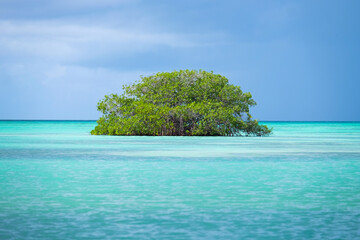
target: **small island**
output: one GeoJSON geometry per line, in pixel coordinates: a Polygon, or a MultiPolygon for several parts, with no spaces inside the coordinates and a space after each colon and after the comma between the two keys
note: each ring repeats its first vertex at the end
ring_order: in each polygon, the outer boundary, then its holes
{"type": "Polygon", "coordinates": [[[257,120],[253,120],[248,108],[257,105],[249,92],[243,92],[240,87],[230,84],[228,79],[221,75],[201,70],[181,70],[179,71],[158,73],[151,76],[141,77],[139,81],[131,85],[123,86],[124,93],[120,95],[116,94],[107,95],[98,103],[97,108],[104,115],[97,121],[98,125],[90,133],[94,135],[131,135],[154,136],[265,136],[271,134],[271,129],[264,125],[260,125],[257,120]]]}

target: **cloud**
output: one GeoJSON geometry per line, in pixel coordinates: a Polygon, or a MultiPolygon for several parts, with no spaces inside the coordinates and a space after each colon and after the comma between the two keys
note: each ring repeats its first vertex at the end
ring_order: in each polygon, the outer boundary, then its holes
{"type": "Polygon", "coordinates": [[[224,35],[217,32],[202,31],[177,28],[177,24],[170,24],[166,22],[158,14],[151,10],[152,4],[138,4],[138,0],[102,0],[58,1],[54,0],[44,1],[39,0],[19,1],[0,0],[0,82],[2,87],[0,97],[3,103],[0,118],[57,118],[66,119],[97,118],[96,104],[105,94],[122,92],[122,86],[133,82],[138,79],[140,75],[149,75],[159,71],[172,70],[178,67],[181,59],[187,63],[194,59],[193,53],[210,45],[215,45],[224,40],[224,35]]]}
{"type": "Polygon", "coordinates": [[[55,21],[35,21],[31,22],[15,21],[1,21],[0,24],[0,54],[4,56],[9,55],[14,55],[24,57],[46,58],[47,60],[66,61],[70,62],[116,54],[125,54],[142,51],[149,51],[154,48],[158,47],[181,48],[187,48],[196,46],[201,44],[201,36],[197,35],[160,32],[156,32],[144,29],[129,29],[125,27],[95,26],[88,26],[77,24],[72,24],[55,21]]]}

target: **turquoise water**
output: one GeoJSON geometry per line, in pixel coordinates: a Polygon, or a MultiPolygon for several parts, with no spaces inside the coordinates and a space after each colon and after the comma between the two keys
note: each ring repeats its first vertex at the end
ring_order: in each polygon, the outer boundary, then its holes
{"type": "Polygon", "coordinates": [[[95,126],[96,122],[42,121],[0,121],[0,239],[245,239],[360,239],[360,123],[311,123],[271,122],[265,123],[274,128],[272,137],[135,137],[91,136],[88,132],[95,126]]]}

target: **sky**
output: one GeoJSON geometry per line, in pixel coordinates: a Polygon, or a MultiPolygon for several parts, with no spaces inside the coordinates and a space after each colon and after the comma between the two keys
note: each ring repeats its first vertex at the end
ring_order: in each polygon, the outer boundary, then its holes
{"type": "Polygon", "coordinates": [[[180,1],[164,0],[61,0],[0,0],[0,119],[96,120],[100,115],[96,109],[96,104],[106,94],[122,92],[122,85],[131,83],[143,76],[159,72],[186,69],[201,69],[225,75],[232,84],[240,85],[244,92],[251,92],[257,105],[250,110],[253,117],[262,121],[360,121],[360,0],[303,0],[299,1],[285,0],[262,1],[256,0],[184,0],[180,1]]]}

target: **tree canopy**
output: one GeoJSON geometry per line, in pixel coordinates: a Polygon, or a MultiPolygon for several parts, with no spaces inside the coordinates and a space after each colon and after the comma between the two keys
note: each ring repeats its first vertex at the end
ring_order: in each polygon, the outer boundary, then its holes
{"type": "Polygon", "coordinates": [[[98,125],[90,133],[94,135],[133,135],[166,136],[260,136],[270,135],[271,131],[267,126],[259,124],[257,120],[253,120],[248,108],[257,105],[249,92],[244,93],[239,86],[232,85],[226,77],[201,70],[181,70],[179,71],[158,73],[154,75],[140,78],[140,80],[131,85],[123,85],[123,94],[114,94],[108,95],[98,102],[97,108],[104,115],[97,121],[98,125]]]}

